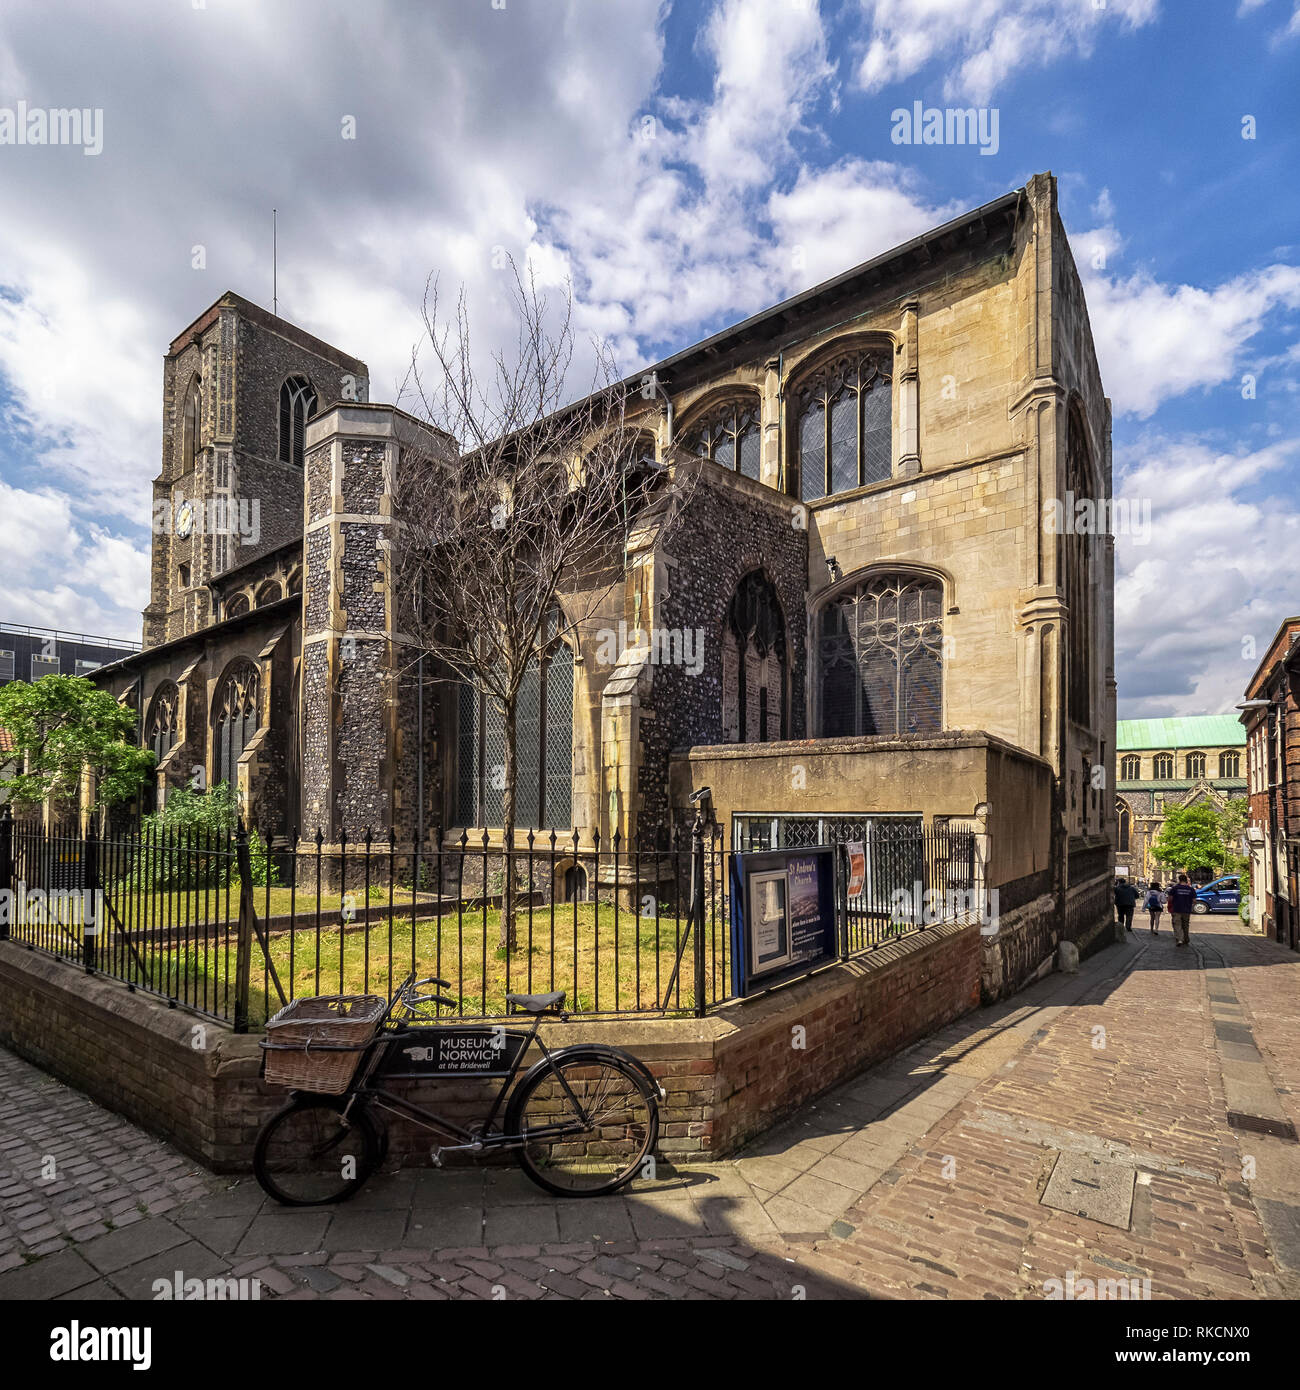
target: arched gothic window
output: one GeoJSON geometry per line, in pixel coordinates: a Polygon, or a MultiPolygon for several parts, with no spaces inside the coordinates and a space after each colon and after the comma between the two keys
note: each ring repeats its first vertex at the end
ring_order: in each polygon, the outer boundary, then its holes
{"type": "Polygon", "coordinates": [[[742,578],[729,604],[722,635],[722,708],[723,742],[764,742],[785,737],[785,690],[786,652],[785,626],[775,587],[761,570],[756,570],[742,578]]]}
{"type": "Polygon", "coordinates": [[[302,591],[302,572],[301,568],[297,568],[290,573],[287,583],[287,592],[288,596],[299,595],[302,591]]]}
{"type": "Polygon", "coordinates": [[[282,596],[279,584],[274,581],[268,581],[257,590],[256,599],[256,604],[259,608],[279,601],[282,596]]]}
{"type": "Polygon", "coordinates": [[[1206,758],[1204,752],[1191,752],[1186,755],[1185,764],[1185,774],[1187,778],[1194,779],[1204,777],[1206,768],[1206,758]]]}
{"type": "Polygon", "coordinates": [[[299,467],[303,466],[305,430],[306,423],[317,413],[318,402],[316,393],[308,378],[296,376],[287,379],[281,386],[279,408],[279,461],[299,467]]]}
{"type": "Polygon", "coordinates": [[[756,398],[751,400],[733,400],[714,409],[697,421],[685,435],[684,445],[690,452],[758,481],[760,477],[761,432],[759,418],[759,404],[756,398]]]}
{"type": "Polygon", "coordinates": [[[1132,781],[1140,779],[1140,757],[1136,755],[1126,755],[1121,759],[1120,770],[1120,779],[1126,781],[1132,781]]]}
{"type": "Polygon", "coordinates": [[[837,357],[806,377],[795,390],[796,437],[798,442],[800,494],[803,501],[813,501],[830,494],[889,479],[892,471],[892,386],[889,348],[875,347],[837,357]]]}
{"type": "Polygon", "coordinates": [[[191,380],[184,400],[182,414],[182,470],[187,471],[194,469],[200,445],[201,423],[200,379],[195,375],[191,380]]]}
{"type": "Polygon", "coordinates": [[[1168,780],[1174,777],[1174,757],[1172,753],[1162,752],[1153,756],[1153,778],[1157,780],[1168,780]]]}
{"type": "Polygon", "coordinates": [[[914,734],[936,732],[942,728],[942,584],[935,578],[904,574],[884,574],[871,577],[835,595],[818,614],[818,654],[821,689],[820,718],[821,736],[914,734]]]}
{"type": "Polygon", "coordinates": [[[239,759],[259,725],[259,699],[260,677],[257,665],[249,659],[239,659],[228,668],[217,689],[213,709],[214,745],[216,760],[214,780],[227,782],[232,788],[236,785],[239,759]]]}
{"type": "MultiPolygon", "coordinates": [[[[1065,598],[1069,613],[1067,706],[1069,717],[1084,726],[1090,723],[1092,680],[1094,589],[1093,566],[1094,538],[1087,528],[1070,530],[1062,539],[1065,567],[1065,598]]],[[[1075,408],[1068,417],[1066,487],[1075,502],[1096,498],[1081,415],[1075,408]]],[[[1073,514],[1073,506],[1066,505],[1067,514],[1073,514]]]]}
{"type": "Polygon", "coordinates": [[[1219,761],[1219,778],[1230,779],[1240,778],[1240,754],[1236,751],[1225,751],[1220,754],[1219,761]]]}
{"type": "Polygon", "coordinates": [[[250,611],[249,600],[247,594],[241,593],[229,599],[225,606],[225,617],[230,618],[244,615],[250,611]]]}
{"type": "Polygon", "coordinates": [[[1118,837],[1117,848],[1119,852],[1128,852],[1130,848],[1131,822],[1131,814],[1128,805],[1122,800],[1117,803],[1118,819],[1118,837]]]}
{"type": "Polygon", "coordinates": [[[174,682],[166,682],[158,687],[152,699],[145,731],[146,746],[154,752],[156,768],[175,745],[178,735],[179,690],[174,682]]]}
{"type": "MultiPolygon", "coordinates": [[[[545,650],[530,666],[520,689],[516,715],[516,825],[521,829],[572,829],[572,745],[574,670],[573,654],[568,645],[554,635],[545,650]]],[[[498,828],[502,825],[505,757],[504,716],[491,696],[467,683],[460,684],[456,821],[463,826],[498,828]]]]}

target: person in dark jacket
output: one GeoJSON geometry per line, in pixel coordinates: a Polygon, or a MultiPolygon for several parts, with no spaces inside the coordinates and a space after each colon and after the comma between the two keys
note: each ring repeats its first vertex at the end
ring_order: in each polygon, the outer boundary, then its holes
{"type": "Polygon", "coordinates": [[[1190,916],[1196,902],[1196,890],[1190,885],[1187,873],[1179,873],[1178,882],[1168,890],[1168,907],[1171,917],[1176,945],[1185,946],[1189,944],[1189,934],[1190,916]]]}
{"type": "Polygon", "coordinates": [[[1132,927],[1134,909],[1139,897],[1139,890],[1125,879],[1121,877],[1114,888],[1114,900],[1119,922],[1127,931],[1132,932],[1132,927]]]}

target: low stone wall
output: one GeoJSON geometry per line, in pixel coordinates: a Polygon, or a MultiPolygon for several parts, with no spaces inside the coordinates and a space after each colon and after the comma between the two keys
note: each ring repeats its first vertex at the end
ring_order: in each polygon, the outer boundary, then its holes
{"type": "MultiPolygon", "coordinates": [[[[659,1151],[674,1161],[709,1159],[732,1151],[812,1098],[978,1005],[981,953],[978,923],[940,925],[762,997],[735,1003],[707,1018],[556,1022],[544,1024],[543,1035],[553,1048],[588,1040],[627,1047],[649,1065],[665,1090],[659,1151]]],[[[0,943],[0,1042],[219,1171],[248,1171],[256,1130],[285,1097],[260,1081],[258,1036],[241,1036],[158,1000],[10,942],[0,943]]],[[[398,1083],[412,1099],[462,1122],[484,1115],[495,1082],[398,1083]]],[[[391,1151],[411,1163],[427,1163],[432,1136],[395,1118],[390,1123],[391,1151]]]]}

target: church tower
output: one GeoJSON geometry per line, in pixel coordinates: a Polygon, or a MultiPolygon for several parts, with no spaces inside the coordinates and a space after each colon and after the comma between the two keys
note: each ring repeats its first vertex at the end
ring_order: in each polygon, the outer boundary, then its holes
{"type": "Polygon", "coordinates": [[[165,357],[161,470],[153,485],[151,594],[144,616],[143,639],[146,648],[199,631],[224,617],[209,585],[221,576],[303,536],[303,457],[306,423],[332,402],[368,400],[368,372],[365,364],[228,291],[173,341],[165,357]]]}

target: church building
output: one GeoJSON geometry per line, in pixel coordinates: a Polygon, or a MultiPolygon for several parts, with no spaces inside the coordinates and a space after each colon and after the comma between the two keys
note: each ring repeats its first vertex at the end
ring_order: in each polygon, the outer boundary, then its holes
{"type": "MultiPolygon", "coordinates": [[[[681,516],[669,532],[632,532],[622,580],[575,632],[539,653],[520,721],[519,825],[570,838],[656,842],[690,821],[690,794],[707,784],[728,843],[738,848],[802,844],[850,835],[877,818],[971,825],[984,845],[984,882],[999,893],[994,973],[1010,988],[1035,972],[1063,938],[1087,947],[1109,924],[1117,806],[1107,778],[1116,760],[1112,538],[1047,522],[1068,498],[1110,499],[1110,424],[1079,277],[1057,209],[1055,179],[1048,174],[653,365],[660,389],[634,401],[648,453],[694,475],[681,516]],[[620,630],[655,640],[610,642],[620,630]]],[[[371,401],[366,364],[230,292],[179,333],[164,356],[162,460],[155,484],[152,577],[141,651],[100,670],[94,680],[139,711],[141,741],[158,755],[147,810],[180,784],[230,782],[244,813],[274,843],[375,833],[409,847],[500,837],[502,722],[490,699],[422,668],[397,625],[390,560],[401,476],[456,444],[403,410],[371,401]]]]}

